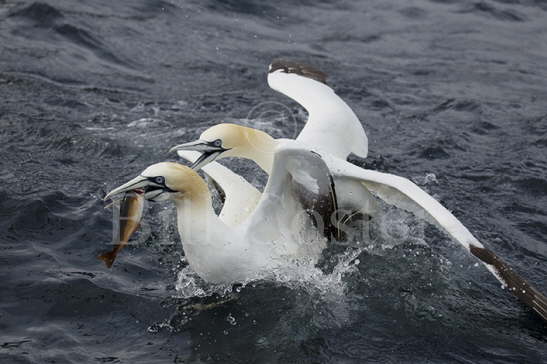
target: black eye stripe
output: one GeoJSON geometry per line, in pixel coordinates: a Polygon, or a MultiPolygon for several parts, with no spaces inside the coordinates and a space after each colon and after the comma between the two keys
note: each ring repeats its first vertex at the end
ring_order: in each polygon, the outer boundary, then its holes
{"type": "Polygon", "coordinates": [[[162,176],[156,176],[152,177],[147,177],[147,178],[149,181],[163,186],[165,183],[164,177],[162,176]]]}
{"type": "Polygon", "coordinates": [[[172,188],[167,187],[165,181],[165,177],[161,176],[157,176],[153,177],[146,177],[148,181],[149,181],[155,184],[160,185],[163,190],[173,193],[178,191],[176,191],[171,189],[172,188]]]}

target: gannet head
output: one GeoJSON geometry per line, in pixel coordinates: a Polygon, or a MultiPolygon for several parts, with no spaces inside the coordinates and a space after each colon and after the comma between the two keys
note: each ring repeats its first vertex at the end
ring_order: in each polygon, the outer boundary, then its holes
{"type": "Polygon", "coordinates": [[[202,152],[202,155],[195,161],[191,167],[196,170],[213,161],[220,158],[231,157],[241,157],[256,160],[260,154],[268,153],[272,153],[272,148],[275,141],[271,136],[259,130],[234,124],[224,123],[211,127],[203,132],[198,140],[173,147],[169,151],[189,150],[202,152]]]}
{"type": "Polygon", "coordinates": [[[182,199],[192,197],[199,193],[203,192],[203,187],[206,186],[203,180],[195,171],[190,168],[177,163],[169,162],[163,162],[152,165],[147,168],[138,176],[126,183],[112,190],[105,196],[105,200],[115,195],[131,191],[144,194],[145,199],[152,201],[160,201],[182,199]]]}

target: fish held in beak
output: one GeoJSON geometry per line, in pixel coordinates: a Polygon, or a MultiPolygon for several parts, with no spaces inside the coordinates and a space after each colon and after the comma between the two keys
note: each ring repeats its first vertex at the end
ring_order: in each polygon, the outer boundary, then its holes
{"type": "Polygon", "coordinates": [[[119,206],[120,211],[119,216],[119,233],[118,242],[112,251],[104,253],[98,256],[105,264],[109,269],[113,264],[117,255],[127,244],[131,237],[139,227],[142,216],[144,205],[144,191],[141,189],[137,189],[131,191],[125,192],[122,200],[119,206]]]}

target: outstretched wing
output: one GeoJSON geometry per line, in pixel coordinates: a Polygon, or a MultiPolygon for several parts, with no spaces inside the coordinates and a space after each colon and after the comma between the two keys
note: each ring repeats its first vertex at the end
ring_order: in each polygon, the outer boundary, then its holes
{"type": "Polygon", "coordinates": [[[362,124],[352,110],[326,83],[326,74],[308,65],[284,60],[274,60],[270,66],[268,77],[268,83],[271,88],[285,95],[299,103],[309,114],[307,123],[296,139],[313,147],[342,159],[346,159],[350,153],[365,158],[368,153],[368,140],[362,124]]]}
{"type": "MultiPolygon", "coordinates": [[[[212,162],[202,168],[202,169],[215,183],[223,192],[224,196],[224,205],[218,217],[229,226],[236,226],[242,223],[254,210],[262,194],[241,176],[235,173],[228,168],[216,162],[212,162]]],[[[194,162],[202,153],[193,151],[177,151],[178,155],[189,162],[194,162]]]]}
{"type": "Polygon", "coordinates": [[[332,176],[320,155],[310,150],[303,148],[293,141],[285,141],[276,148],[272,170],[263,194],[255,212],[249,222],[248,234],[264,237],[264,240],[273,242],[279,246],[283,246],[287,253],[293,256],[304,256],[317,257],[325,246],[325,239],[338,234],[334,222],[333,216],[337,211],[337,203],[332,176]],[[315,239],[316,243],[309,243],[315,239]]]}
{"type": "Polygon", "coordinates": [[[436,200],[411,181],[405,178],[393,175],[360,168],[340,159],[327,157],[326,161],[332,174],[337,178],[349,178],[358,180],[374,194],[389,204],[399,207],[433,223],[447,232],[453,239],[459,243],[469,252],[480,260],[495,277],[508,287],[511,292],[538,313],[541,317],[547,321],[547,298],[527,282],[496,255],[491,251],[484,247],[456,217],[436,200]]]}

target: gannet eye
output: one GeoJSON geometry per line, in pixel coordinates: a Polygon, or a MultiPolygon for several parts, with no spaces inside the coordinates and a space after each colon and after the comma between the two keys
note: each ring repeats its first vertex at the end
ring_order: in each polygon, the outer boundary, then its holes
{"type": "Polygon", "coordinates": [[[222,141],[219,139],[217,139],[213,141],[213,145],[216,147],[221,147],[222,145],[222,141]]]}
{"type": "Polygon", "coordinates": [[[154,178],[154,182],[157,184],[162,185],[165,183],[165,178],[163,176],[159,176],[154,178]]]}

